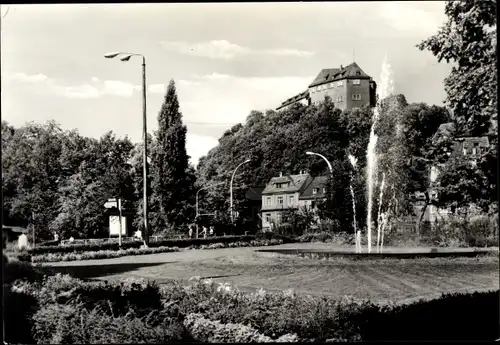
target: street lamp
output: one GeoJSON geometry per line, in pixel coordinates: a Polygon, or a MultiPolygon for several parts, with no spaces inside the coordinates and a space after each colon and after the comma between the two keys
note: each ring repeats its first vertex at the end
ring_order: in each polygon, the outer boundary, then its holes
{"type": "Polygon", "coordinates": [[[235,223],[234,222],[233,203],[233,182],[235,174],[238,168],[244,164],[250,162],[251,160],[252,159],[247,159],[247,160],[237,166],[233,172],[230,184],[230,210],[231,224],[235,223]]]}
{"type": "MultiPolygon", "coordinates": [[[[198,196],[199,198],[199,192],[206,189],[220,185],[225,184],[225,182],[221,182],[219,183],[218,183],[202,187],[196,192],[196,210],[195,223],[199,215],[199,210],[198,206],[199,202],[198,196]]],[[[196,229],[197,231],[196,238],[198,238],[198,224],[196,224],[196,229]]]]}
{"type": "Polygon", "coordinates": [[[143,140],[144,144],[143,161],[143,191],[144,225],[144,243],[147,247],[149,245],[148,222],[148,213],[147,190],[147,129],[146,98],[146,65],[145,56],[141,54],[121,52],[114,52],[103,55],[106,58],[114,58],[118,56],[123,56],[119,59],[125,62],[130,60],[131,56],[138,56],[142,57],[142,97],[143,119],[143,140]]]}
{"type": "Polygon", "coordinates": [[[313,152],[309,151],[307,151],[306,154],[309,155],[315,155],[321,157],[327,164],[331,174],[333,175],[333,170],[331,164],[326,157],[318,153],[313,152]]]}

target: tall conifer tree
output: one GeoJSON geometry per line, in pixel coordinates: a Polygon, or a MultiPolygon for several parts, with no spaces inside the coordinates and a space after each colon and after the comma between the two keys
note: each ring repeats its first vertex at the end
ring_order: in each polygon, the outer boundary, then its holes
{"type": "Polygon", "coordinates": [[[189,164],[189,157],[186,151],[186,127],[182,121],[182,115],[179,109],[179,103],[176,91],[175,82],[171,79],[166,92],[164,102],[158,115],[158,130],[156,134],[156,143],[152,158],[155,166],[152,183],[153,199],[158,209],[154,216],[153,223],[157,228],[152,230],[158,233],[169,229],[173,230],[186,223],[192,218],[192,203],[195,178],[193,169],[189,164]]]}

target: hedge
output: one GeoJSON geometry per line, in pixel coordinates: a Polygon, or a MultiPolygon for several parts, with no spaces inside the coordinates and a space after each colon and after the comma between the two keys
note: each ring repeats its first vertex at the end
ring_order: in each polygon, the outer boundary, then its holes
{"type": "MultiPolygon", "coordinates": [[[[30,249],[28,252],[33,255],[52,253],[63,253],[80,252],[106,250],[114,250],[134,248],[138,248],[144,245],[142,241],[122,242],[121,248],[117,242],[92,243],[86,244],[78,244],[58,246],[41,246],[30,249]]],[[[191,246],[196,246],[207,245],[215,243],[248,242],[256,238],[252,235],[242,235],[238,236],[227,236],[187,239],[166,239],[155,241],[150,239],[149,247],[174,247],[185,248],[191,246]]]]}

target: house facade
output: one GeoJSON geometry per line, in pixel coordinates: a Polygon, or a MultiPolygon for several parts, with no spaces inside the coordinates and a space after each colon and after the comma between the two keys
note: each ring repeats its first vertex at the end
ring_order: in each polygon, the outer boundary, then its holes
{"type": "Polygon", "coordinates": [[[262,192],[262,205],[261,209],[262,219],[262,230],[267,231],[271,230],[274,224],[281,224],[283,212],[290,209],[297,209],[305,207],[314,209],[316,205],[316,201],[325,198],[326,192],[325,188],[326,186],[327,177],[322,176],[313,178],[308,173],[302,172],[300,174],[294,175],[290,175],[275,177],[271,179],[262,192]]]}
{"type": "MultiPolygon", "coordinates": [[[[490,135],[478,136],[454,136],[454,127],[453,123],[445,123],[440,125],[433,138],[434,141],[442,137],[453,137],[454,144],[449,154],[450,156],[463,155],[470,159],[470,164],[476,164],[477,160],[481,154],[488,150],[490,143],[490,135]]],[[[445,219],[451,213],[450,210],[438,208],[436,205],[428,205],[423,219],[432,222],[445,219]]],[[[430,167],[428,176],[430,184],[429,194],[430,200],[435,200],[439,197],[437,190],[437,179],[443,166],[436,165],[430,167]]],[[[414,206],[418,215],[422,210],[426,201],[425,193],[421,192],[416,192],[414,206]]]]}
{"type": "Polygon", "coordinates": [[[376,82],[368,75],[354,62],[346,67],[323,69],[309,86],[307,90],[299,94],[284,101],[277,109],[278,110],[288,107],[295,103],[300,102],[307,104],[318,104],[324,100],[326,96],[330,97],[337,108],[342,110],[349,109],[360,108],[367,105],[376,106],[376,82]]]}

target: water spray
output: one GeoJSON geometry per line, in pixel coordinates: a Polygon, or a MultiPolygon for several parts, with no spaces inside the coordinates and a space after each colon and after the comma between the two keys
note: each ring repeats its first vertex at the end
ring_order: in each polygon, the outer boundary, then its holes
{"type": "Polygon", "coordinates": [[[382,65],[380,88],[379,98],[376,107],[374,108],[373,119],[367,151],[367,184],[368,198],[367,221],[367,231],[368,253],[371,253],[371,244],[372,218],[373,196],[374,186],[377,181],[373,178],[376,177],[378,158],[376,152],[376,146],[378,138],[375,134],[375,128],[378,123],[380,115],[381,101],[393,92],[394,87],[390,65],[387,60],[387,54],[382,65]]]}
{"type": "Polygon", "coordinates": [[[382,216],[381,210],[382,208],[383,195],[385,184],[385,173],[383,173],[382,176],[382,181],[380,187],[379,202],[379,206],[378,210],[377,219],[378,224],[377,225],[377,252],[380,252],[380,236],[381,234],[382,216]]]}

